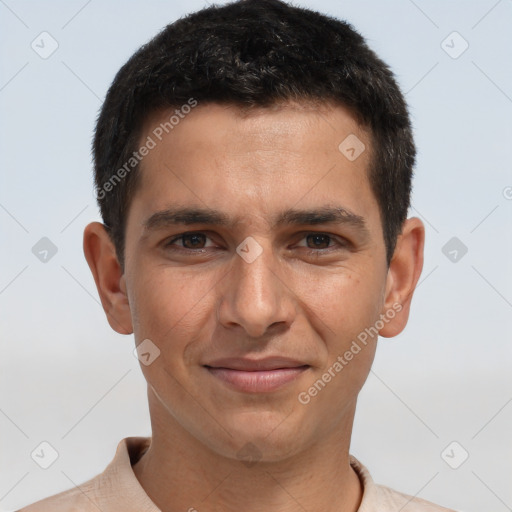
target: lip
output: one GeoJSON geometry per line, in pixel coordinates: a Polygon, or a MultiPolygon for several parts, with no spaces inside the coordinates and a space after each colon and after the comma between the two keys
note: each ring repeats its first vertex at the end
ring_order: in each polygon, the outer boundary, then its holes
{"type": "Polygon", "coordinates": [[[213,376],[229,386],[239,391],[250,393],[262,393],[275,391],[298,378],[303,372],[307,370],[310,366],[302,362],[290,359],[278,357],[272,357],[261,359],[233,358],[220,359],[203,366],[209,371],[209,373],[213,376]]]}
{"type": "Polygon", "coordinates": [[[288,358],[275,356],[277,357],[268,357],[257,359],[235,357],[218,359],[205,364],[204,366],[215,368],[224,368],[243,371],[256,371],[273,370],[285,368],[295,368],[303,366],[308,366],[306,363],[296,360],[288,358]]]}

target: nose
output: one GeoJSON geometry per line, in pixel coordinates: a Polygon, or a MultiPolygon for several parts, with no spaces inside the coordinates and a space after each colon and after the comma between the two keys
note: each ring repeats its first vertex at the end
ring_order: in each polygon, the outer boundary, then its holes
{"type": "Polygon", "coordinates": [[[281,276],[271,248],[260,244],[263,250],[259,256],[253,261],[247,260],[237,253],[234,256],[235,260],[232,268],[226,279],[219,308],[219,321],[225,328],[232,328],[238,326],[244,329],[247,335],[253,338],[261,337],[278,326],[291,326],[295,313],[295,302],[293,292],[281,276]]]}

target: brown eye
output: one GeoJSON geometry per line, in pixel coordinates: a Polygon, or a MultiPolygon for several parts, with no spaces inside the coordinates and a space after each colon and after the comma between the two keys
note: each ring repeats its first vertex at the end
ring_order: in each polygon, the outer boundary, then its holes
{"type": "Polygon", "coordinates": [[[165,247],[168,249],[179,250],[201,250],[211,248],[211,240],[209,246],[207,245],[210,238],[206,234],[199,232],[192,232],[190,233],[183,233],[177,236],[165,243],[165,247]]]}
{"type": "Polygon", "coordinates": [[[180,237],[183,243],[183,247],[188,249],[192,249],[203,248],[203,244],[205,244],[207,236],[197,233],[193,233],[191,234],[185,234],[180,237]]]}
{"type": "Polygon", "coordinates": [[[331,240],[331,236],[324,234],[311,234],[307,235],[308,247],[315,249],[321,249],[328,248],[331,240]]]}

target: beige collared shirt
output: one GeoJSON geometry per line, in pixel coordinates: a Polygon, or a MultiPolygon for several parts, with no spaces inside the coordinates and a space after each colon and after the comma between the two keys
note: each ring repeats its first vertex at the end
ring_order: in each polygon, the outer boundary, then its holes
{"type": "MultiPolygon", "coordinates": [[[[119,442],[115,456],[103,473],[76,487],[44,499],[19,510],[18,512],[99,512],[160,512],[141,486],[132,469],[132,465],[138,460],[149,446],[151,437],[128,437],[119,442]]],[[[350,462],[362,482],[363,496],[358,512],[456,512],[417,498],[413,497],[374,483],[367,469],[354,457],[350,455],[350,462]]]]}

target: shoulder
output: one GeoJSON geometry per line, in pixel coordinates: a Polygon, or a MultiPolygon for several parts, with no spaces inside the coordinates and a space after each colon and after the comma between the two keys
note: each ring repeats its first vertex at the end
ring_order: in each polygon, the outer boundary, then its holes
{"type": "Polygon", "coordinates": [[[98,508],[88,495],[92,495],[97,486],[100,474],[92,479],[82,484],[78,487],[73,488],[43,499],[16,511],[19,512],[98,512],[98,508]]]}
{"type": "Polygon", "coordinates": [[[363,494],[361,503],[358,512],[395,512],[399,511],[404,512],[457,512],[455,511],[435,504],[417,497],[405,494],[374,482],[367,468],[357,459],[351,455],[350,458],[350,463],[360,480],[363,488],[363,494]]]}
{"type": "Polygon", "coordinates": [[[17,511],[19,512],[111,512],[120,510],[141,512],[145,511],[154,512],[158,510],[151,501],[141,486],[133,472],[132,465],[144,452],[148,447],[151,441],[150,437],[127,437],[119,442],[114,458],[102,473],[87,481],[62,492],[36,502],[17,511]]]}
{"type": "Polygon", "coordinates": [[[374,484],[376,496],[380,504],[386,507],[384,510],[394,511],[399,510],[406,512],[457,512],[452,509],[446,508],[420,498],[409,495],[379,484],[374,484]]]}

